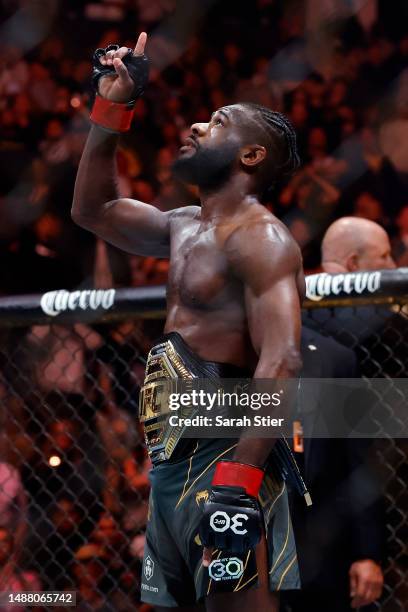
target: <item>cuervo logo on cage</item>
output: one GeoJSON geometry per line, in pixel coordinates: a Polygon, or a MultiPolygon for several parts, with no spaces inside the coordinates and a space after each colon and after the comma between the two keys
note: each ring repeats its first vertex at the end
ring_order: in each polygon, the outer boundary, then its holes
{"type": "Polygon", "coordinates": [[[62,312],[67,311],[73,311],[78,309],[95,311],[99,309],[108,310],[113,306],[115,298],[115,289],[109,289],[107,290],[85,290],[69,292],[65,290],[51,291],[44,294],[41,299],[40,305],[44,313],[50,316],[56,316],[62,312]]]}
{"type": "Polygon", "coordinates": [[[313,301],[319,301],[326,297],[332,297],[341,294],[361,294],[367,292],[371,294],[376,292],[380,288],[381,278],[381,271],[372,271],[370,272],[362,272],[339,274],[333,274],[323,273],[311,275],[306,277],[306,294],[307,298],[313,301]]]}

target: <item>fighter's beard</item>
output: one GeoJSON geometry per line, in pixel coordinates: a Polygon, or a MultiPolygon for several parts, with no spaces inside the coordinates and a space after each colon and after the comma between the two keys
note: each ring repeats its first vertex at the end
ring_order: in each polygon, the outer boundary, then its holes
{"type": "Polygon", "coordinates": [[[231,143],[225,144],[216,149],[210,149],[202,146],[198,146],[195,152],[189,156],[181,156],[173,163],[172,170],[175,177],[186,183],[198,186],[203,191],[213,191],[218,189],[224,185],[230,177],[237,156],[238,148],[236,144],[231,143]]]}

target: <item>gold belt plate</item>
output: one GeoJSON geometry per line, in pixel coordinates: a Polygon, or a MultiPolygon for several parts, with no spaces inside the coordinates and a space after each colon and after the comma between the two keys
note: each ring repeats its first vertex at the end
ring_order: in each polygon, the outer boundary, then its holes
{"type": "MultiPolygon", "coordinates": [[[[184,427],[170,426],[168,417],[171,412],[169,406],[169,396],[177,388],[177,380],[191,380],[195,377],[188,369],[180,355],[176,351],[171,341],[169,340],[156,346],[150,351],[147,361],[144,384],[140,391],[139,406],[139,417],[144,426],[145,441],[149,453],[153,460],[159,461],[169,459],[181,437],[184,427]]],[[[186,409],[190,413],[191,409],[186,409]]]]}

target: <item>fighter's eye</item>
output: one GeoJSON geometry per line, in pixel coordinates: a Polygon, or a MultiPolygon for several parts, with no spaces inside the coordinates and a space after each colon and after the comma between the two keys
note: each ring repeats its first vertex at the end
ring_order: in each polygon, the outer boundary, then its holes
{"type": "Polygon", "coordinates": [[[223,123],[220,117],[218,117],[214,119],[214,125],[223,125],[223,123]]]}

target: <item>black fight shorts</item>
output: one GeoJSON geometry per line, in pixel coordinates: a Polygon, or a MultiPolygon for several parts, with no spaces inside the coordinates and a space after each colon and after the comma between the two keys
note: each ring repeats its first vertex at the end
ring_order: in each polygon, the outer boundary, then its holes
{"type": "MultiPolygon", "coordinates": [[[[202,566],[202,545],[198,534],[203,505],[208,497],[215,466],[219,460],[232,459],[236,444],[235,440],[198,440],[194,445],[190,453],[176,461],[164,461],[152,469],[150,476],[152,486],[149,504],[149,514],[141,582],[142,601],[158,606],[170,607],[193,605],[215,591],[215,580],[211,576],[208,568],[202,566]]],[[[284,482],[267,473],[260,492],[259,501],[263,514],[267,542],[269,583],[271,591],[300,589],[300,583],[295,544],[289,509],[287,490],[284,482]]],[[[235,592],[255,586],[257,581],[256,565],[250,560],[251,551],[246,557],[240,578],[234,581],[231,591],[235,592]]],[[[219,567],[213,569],[219,576],[223,571],[221,552],[215,549],[213,559],[220,559],[219,567]]],[[[229,569],[235,570],[232,564],[229,569]]]]}

